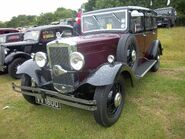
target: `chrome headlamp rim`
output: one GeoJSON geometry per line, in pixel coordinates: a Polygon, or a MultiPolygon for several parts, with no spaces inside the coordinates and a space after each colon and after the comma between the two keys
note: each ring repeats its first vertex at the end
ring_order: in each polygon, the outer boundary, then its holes
{"type": "Polygon", "coordinates": [[[70,64],[73,69],[77,71],[79,71],[83,68],[85,64],[85,60],[83,55],[79,52],[73,52],[72,54],[71,52],[70,59],[70,64]]]}
{"type": "Polygon", "coordinates": [[[11,49],[5,48],[4,49],[4,54],[7,55],[10,50],[11,49]]]}
{"type": "Polygon", "coordinates": [[[46,53],[42,52],[37,52],[34,57],[34,60],[39,67],[44,67],[47,63],[47,57],[46,53]]]}

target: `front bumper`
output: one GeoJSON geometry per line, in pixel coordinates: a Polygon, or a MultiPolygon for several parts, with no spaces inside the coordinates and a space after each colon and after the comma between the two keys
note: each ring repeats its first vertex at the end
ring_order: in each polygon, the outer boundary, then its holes
{"type": "Polygon", "coordinates": [[[45,98],[47,96],[51,97],[58,101],[59,103],[70,106],[86,110],[91,111],[95,111],[97,109],[96,105],[96,101],[94,100],[88,100],[77,98],[71,95],[67,95],[61,94],[55,91],[48,90],[39,88],[28,87],[22,86],[17,86],[16,84],[12,83],[12,86],[13,90],[19,93],[21,93],[27,95],[36,97],[45,98]],[[25,90],[27,91],[21,91],[21,89],[25,90]]]}

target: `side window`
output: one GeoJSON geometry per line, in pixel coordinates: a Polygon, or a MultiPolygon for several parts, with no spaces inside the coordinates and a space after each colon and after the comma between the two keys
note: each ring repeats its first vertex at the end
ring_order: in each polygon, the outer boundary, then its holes
{"type": "Polygon", "coordinates": [[[70,29],[66,30],[63,30],[62,35],[62,37],[69,37],[73,36],[73,34],[72,30],[68,30],[70,29]]]}
{"type": "Polygon", "coordinates": [[[19,35],[10,35],[12,36],[7,36],[7,42],[12,42],[21,40],[21,36],[19,35]]]}
{"type": "Polygon", "coordinates": [[[144,18],[144,14],[135,10],[131,12],[131,29],[132,33],[137,33],[145,31],[144,30],[144,23],[143,25],[144,21],[143,23],[144,18]]]}
{"type": "Polygon", "coordinates": [[[60,32],[60,36],[63,37],[69,37],[73,36],[73,30],[68,28],[63,27],[61,28],[57,28],[56,31],[56,37],[58,33],[59,34],[60,32]]]}
{"type": "Polygon", "coordinates": [[[153,17],[153,28],[156,29],[157,27],[157,23],[156,18],[158,17],[154,16],[153,17]]]}
{"type": "Polygon", "coordinates": [[[145,18],[145,29],[148,31],[153,29],[154,28],[153,21],[153,15],[150,13],[146,13],[145,18]]]}
{"type": "Polygon", "coordinates": [[[53,30],[44,30],[46,31],[42,31],[41,36],[41,41],[46,42],[54,40],[56,38],[55,31],[53,30]]]}

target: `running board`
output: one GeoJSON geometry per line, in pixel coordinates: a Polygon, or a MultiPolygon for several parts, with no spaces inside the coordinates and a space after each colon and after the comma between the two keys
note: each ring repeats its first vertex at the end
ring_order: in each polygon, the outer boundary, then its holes
{"type": "Polygon", "coordinates": [[[148,60],[146,61],[138,67],[136,69],[135,74],[137,78],[142,78],[154,65],[157,61],[158,60],[148,60]]]}

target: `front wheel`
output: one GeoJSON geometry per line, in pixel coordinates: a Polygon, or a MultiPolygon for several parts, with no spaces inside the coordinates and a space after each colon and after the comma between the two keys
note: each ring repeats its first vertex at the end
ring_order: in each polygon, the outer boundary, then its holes
{"type": "MultiPolygon", "coordinates": [[[[29,87],[33,87],[33,84],[30,77],[28,75],[24,74],[23,74],[21,78],[21,86],[29,87]]],[[[28,102],[34,105],[38,105],[36,102],[35,98],[36,97],[30,96],[23,94],[23,96],[27,102],[28,102]]],[[[22,91],[24,91],[23,88],[22,91]]]]}
{"type": "Polygon", "coordinates": [[[12,78],[16,79],[20,79],[21,77],[21,75],[17,74],[16,74],[18,66],[20,66],[24,61],[25,63],[25,59],[22,58],[18,58],[16,59],[9,64],[8,69],[8,73],[12,78]]]}
{"type": "Polygon", "coordinates": [[[123,83],[122,81],[118,81],[113,84],[114,85],[109,85],[101,87],[97,87],[95,91],[94,98],[96,101],[97,106],[97,110],[94,113],[94,115],[96,122],[103,126],[110,126],[114,124],[119,118],[121,114],[124,104],[125,95],[124,90],[123,83]]]}

